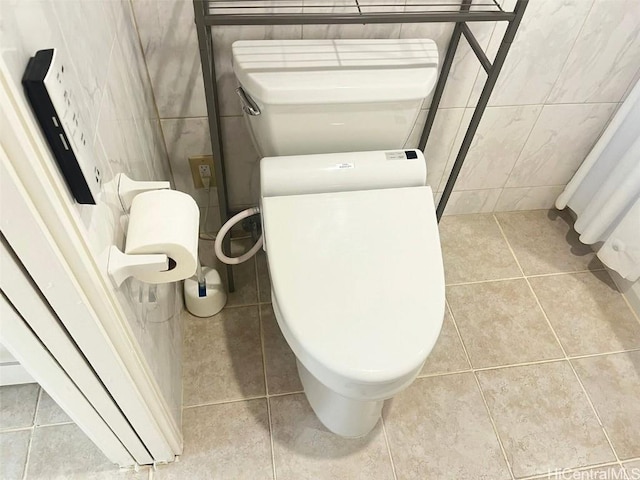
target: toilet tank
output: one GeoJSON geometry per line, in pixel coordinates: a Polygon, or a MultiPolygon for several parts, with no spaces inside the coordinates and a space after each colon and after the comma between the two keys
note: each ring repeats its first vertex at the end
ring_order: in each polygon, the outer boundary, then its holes
{"type": "Polygon", "coordinates": [[[364,39],[360,40],[282,40],[236,41],[232,47],[234,71],[240,85],[239,93],[254,142],[262,156],[294,155],[395,149],[402,148],[410,135],[424,100],[431,92],[437,80],[438,68],[438,53],[436,44],[430,39],[401,39],[391,40],[364,39]]]}

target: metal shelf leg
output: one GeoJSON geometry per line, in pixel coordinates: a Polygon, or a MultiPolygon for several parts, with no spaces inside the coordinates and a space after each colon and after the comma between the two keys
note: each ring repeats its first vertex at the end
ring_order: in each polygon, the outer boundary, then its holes
{"type": "MultiPolygon", "coordinates": [[[[204,17],[207,9],[206,0],[194,0],[194,13],[199,45],[207,107],[210,136],[216,174],[216,184],[220,213],[220,219],[223,224],[228,220],[229,216],[228,200],[221,130],[218,116],[219,106],[214,59],[213,41],[211,30],[205,23],[204,17]]],[[[227,288],[229,292],[235,291],[235,283],[231,265],[226,265],[226,276],[227,288]]],[[[223,240],[223,251],[230,255],[230,235],[223,240]]]]}
{"type": "Polygon", "coordinates": [[[528,0],[518,0],[514,10],[515,16],[514,20],[510,21],[487,78],[470,123],[455,161],[450,175],[435,213],[439,222],[443,214],[447,203],[452,192],[456,181],[461,170],[480,122],[498,78],[500,72],[517,31],[528,2],[528,0]]]}

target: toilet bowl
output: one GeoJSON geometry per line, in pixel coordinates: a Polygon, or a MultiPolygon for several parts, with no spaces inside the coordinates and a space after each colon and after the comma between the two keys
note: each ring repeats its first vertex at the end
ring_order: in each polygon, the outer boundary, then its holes
{"type": "Polygon", "coordinates": [[[330,431],[349,438],[368,434],[378,422],[384,401],[407,387],[417,377],[442,328],[445,303],[443,266],[432,190],[426,183],[426,160],[419,150],[403,149],[423,101],[433,87],[437,73],[437,49],[431,40],[335,41],[241,41],[233,44],[234,65],[246,118],[256,146],[265,158],[260,161],[261,190],[260,206],[264,242],[272,288],[272,301],[277,323],[294,354],[306,397],[319,419],[330,431]]]}
{"type": "Polygon", "coordinates": [[[393,396],[413,381],[438,338],[444,315],[444,274],[432,191],[424,182],[424,159],[420,151],[405,151],[314,155],[305,157],[270,157],[261,161],[262,192],[261,209],[265,244],[272,287],[272,301],[278,325],[296,357],[304,390],[313,409],[327,428],[343,436],[359,436],[368,433],[377,423],[384,400],[393,396]],[[304,193],[296,192],[290,184],[285,195],[279,186],[292,176],[316,179],[320,193],[307,193],[315,190],[304,184],[304,193]],[[389,182],[385,174],[394,171],[397,185],[385,188],[361,189],[377,177],[380,184],[389,182]],[[337,177],[352,177],[348,182],[341,178],[324,181],[321,176],[332,168],[337,177]],[[387,160],[388,155],[416,157],[403,160],[387,160]],[[354,169],[341,169],[334,166],[353,164],[354,169]]]}

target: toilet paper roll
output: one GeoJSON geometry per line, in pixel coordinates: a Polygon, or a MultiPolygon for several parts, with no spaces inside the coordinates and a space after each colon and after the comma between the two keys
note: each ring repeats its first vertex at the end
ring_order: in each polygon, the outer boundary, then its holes
{"type": "Polygon", "coordinates": [[[136,272],[133,277],[148,283],[166,283],[182,280],[192,276],[196,272],[198,257],[199,218],[199,209],[192,197],[184,193],[172,190],[155,190],[136,195],[131,205],[125,250],[125,254],[166,254],[169,258],[169,269],[161,272],[136,272]]]}

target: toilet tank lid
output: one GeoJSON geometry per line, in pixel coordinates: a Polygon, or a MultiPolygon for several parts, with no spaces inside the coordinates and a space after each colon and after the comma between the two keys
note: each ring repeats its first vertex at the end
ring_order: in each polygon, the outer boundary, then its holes
{"type": "Polygon", "coordinates": [[[438,62],[438,51],[435,42],[429,39],[359,39],[352,40],[243,40],[234,42],[232,46],[234,72],[244,89],[255,99],[265,104],[293,104],[354,103],[414,100],[427,97],[437,80],[438,62]]]}

